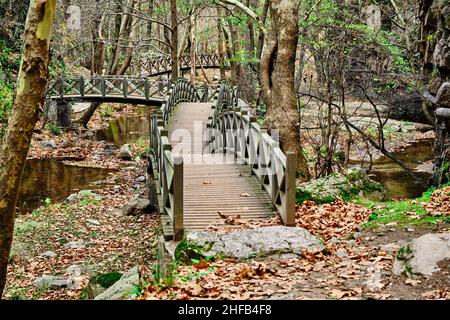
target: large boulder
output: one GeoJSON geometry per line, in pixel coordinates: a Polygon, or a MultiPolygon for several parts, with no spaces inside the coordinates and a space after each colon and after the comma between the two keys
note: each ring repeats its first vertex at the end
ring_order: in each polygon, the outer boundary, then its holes
{"type": "Polygon", "coordinates": [[[95,300],[127,300],[135,298],[135,293],[134,295],[132,291],[136,288],[135,287],[139,282],[138,266],[131,269],[122,275],[122,277],[104,292],[95,297],[95,300]]]}
{"type": "Polygon", "coordinates": [[[444,107],[449,108],[450,108],[450,82],[444,82],[440,87],[437,93],[436,98],[436,103],[444,107]]]}
{"type": "Polygon", "coordinates": [[[305,200],[312,200],[318,203],[325,203],[334,201],[337,198],[344,198],[352,196],[357,196],[370,199],[381,200],[385,197],[385,188],[382,184],[373,180],[368,177],[364,170],[358,169],[351,169],[346,174],[334,173],[328,176],[300,184],[297,189],[297,201],[302,202],[305,200]]]}
{"type": "Polygon", "coordinates": [[[229,257],[240,259],[244,259],[254,257],[277,256],[281,256],[285,254],[292,254],[301,255],[303,251],[314,253],[322,251],[325,248],[321,240],[314,236],[305,229],[298,227],[273,226],[242,230],[226,233],[218,233],[202,231],[198,232],[191,232],[187,234],[187,240],[191,247],[202,248],[201,253],[204,256],[211,256],[222,255],[229,257]]]}
{"type": "Polygon", "coordinates": [[[441,234],[426,234],[414,240],[405,246],[399,249],[393,268],[393,273],[397,275],[405,274],[410,276],[415,275],[419,275],[429,277],[435,272],[439,270],[437,263],[442,260],[450,258],[450,233],[443,233],[441,234]]]}

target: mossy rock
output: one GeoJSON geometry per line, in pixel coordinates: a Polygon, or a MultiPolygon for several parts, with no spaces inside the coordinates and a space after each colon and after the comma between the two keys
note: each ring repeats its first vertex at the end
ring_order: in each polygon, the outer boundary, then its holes
{"type": "Polygon", "coordinates": [[[360,169],[352,169],[344,174],[340,173],[334,173],[328,176],[324,177],[301,184],[297,189],[296,196],[297,202],[301,203],[306,200],[311,200],[317,203],[327,203],[332,202],[339,198],[347,200],[355,196],[368,199],[377,200],[382,200],[385,195],[385,187],[380,183],[370,179],[364,171],[360,169]]]}
{"type": "Polygon", "coordinates": [[[123,274],[119,272],[111,272],[92,277],[89,282],[87,289],[87,298],[91,300],[119,281],[123,274]]]}

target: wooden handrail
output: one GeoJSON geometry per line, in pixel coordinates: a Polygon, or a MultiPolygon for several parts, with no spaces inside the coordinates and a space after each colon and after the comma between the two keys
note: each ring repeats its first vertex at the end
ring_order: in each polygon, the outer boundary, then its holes
{"type": "Polygon", "coordinates": [[[172,149],[166,128],[166,126],[173,111],[180,102],[193,102],[197,101],[197,95],[196,88],[191,85],[186,79],[181,78],[172,83],[164,102],[159,110],[151,116],[150,140],[153,152],[152,161],[156,166],[156,176],[153,178],[158,181],[159,192],[162,200],[160,206],[161,213],[167,217],[172,229],[173,239],[177,241],[181,239],[183,234],[183,157],[173,157],[172,149]]]}
{"type": "Polygon", "coordinates": [[[238,106],[237,90],[226,81],[222,81],[216,92],[215,98],[216,102],[207,126],[208,151],[212,153],[223,152],[232,152],[243,163],[250,166],[252,172],[259,180],[262,188],[270,195],[273,205],[278,211],[285,225],[293,225],[295,221],[295,202],[296,156],[292,153],[283,153],[277,140],[274,136],[267,133],[267,129],[262,127],[256,123],[254,118],[250,116],[246,108],[238,106]]]}

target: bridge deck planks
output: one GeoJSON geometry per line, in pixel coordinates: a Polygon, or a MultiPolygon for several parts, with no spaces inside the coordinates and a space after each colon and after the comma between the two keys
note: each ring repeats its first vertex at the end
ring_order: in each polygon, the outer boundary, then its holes
{"type": "Polygon", "coordinates": [[[274,212],[270,197],[262,188],[256,177],[251,175],[250,166],[237,163],[232,156],[218,155],[213,159],[217,162],[211,162],[211,155],[202,154],[206,144],[203,138],[208,118],[211,114],[212,103],[181,103],[176,108],[168,123],[168,128],[174,156],[183,156],[184,162],[184,202],[183,215],[185,228],[191,230],[204,230],[210,225],[224,224],[224,219],[220,218],[219,213],[232,216],[240,215],[242,219],[263,219],[273,216],[274,212]],[[189,132],[190,139],[182,134],[189,132]]]}

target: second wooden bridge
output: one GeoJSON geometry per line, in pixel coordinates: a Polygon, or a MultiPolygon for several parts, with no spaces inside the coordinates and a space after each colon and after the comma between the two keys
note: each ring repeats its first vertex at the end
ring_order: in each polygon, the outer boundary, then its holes
{"type": "Polygon", "coordinates": [[[152,116],[151,124],[152,170],[157,183],[158,206],[161,213],[165,238],[177,240],[181,239],[184,230],[202,230],[211,225],[224,223],[224,216],[239,216],[243,219],[260,219],[269,217],[278,212],[286,225],[294,224],[295,214],[295,180],[296,162],[294,154],[284,154],[277,141],[255,122],[245,107],[239,107],[236,91],[228,82],[222,81],[215,93],[213,102],[199,102],[197,89],[184,79],[179,79],[171,86],[168,94],[160,110],[152,116]]]}

